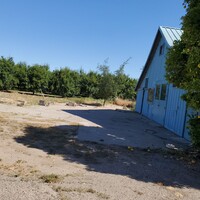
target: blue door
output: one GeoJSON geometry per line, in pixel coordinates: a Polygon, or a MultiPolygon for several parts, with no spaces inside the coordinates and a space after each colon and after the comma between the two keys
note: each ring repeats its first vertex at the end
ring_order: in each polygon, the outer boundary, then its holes
{"type": "Polygon", "coordinates": [[[166,108],[167,89],[168,88],[167,84],[163,83],[158,83],[160,84],[156,84],[155,97],[154,102],[152,108],[152,114],[153,120],[154,120],[159,123],[159,124],[164,125],[165,120],[166,108]]]}
{"type": "Polygon", "coordinates": [[[184,93],[184,91],[175,87],[174,87],[171,85],[170,84],[169,91],[168,100],[167,105],[165,122],[164,126],[168,129],[169,129],[178,135],[182,137],[184,137],[184,133],[186,117],[186,102],[181,99],[181,97],[184,93]]]}

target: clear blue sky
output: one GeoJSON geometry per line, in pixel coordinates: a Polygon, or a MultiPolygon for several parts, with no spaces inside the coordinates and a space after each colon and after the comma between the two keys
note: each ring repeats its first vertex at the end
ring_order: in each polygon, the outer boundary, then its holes
{"type": "Polygon", "coordinates": [[[86,72],[90,70],[97,70],[97,65],[103,63],[105,59],[109,57],[109,65],[113,73],[128,57],[133,57],[126,66],[125,71],[130,77],[137,78],[140,76],[141,70],[145,63],[159,25],[177,27],[181,27],[181,18],[185,13],[181,0],[90,0],[0,0],[0,56],[13,57],[15,62],[24,61],[30,65],[37,63],[40,64],[49,64],[51,70],[67,66],[73,69],[84,69],[86,72]]]}

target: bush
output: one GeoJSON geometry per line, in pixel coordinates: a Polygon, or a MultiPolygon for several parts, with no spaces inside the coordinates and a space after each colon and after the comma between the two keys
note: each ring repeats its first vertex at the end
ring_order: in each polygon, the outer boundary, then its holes
{"type": "Polygon", "coordinates": [[[197,115],[196,117],[191,117],[189,121],[187,122],[189,122],[189,126],[188,126],[190,133],[193,145],[199,149],[200,149],[200,119],[197,115]]]}

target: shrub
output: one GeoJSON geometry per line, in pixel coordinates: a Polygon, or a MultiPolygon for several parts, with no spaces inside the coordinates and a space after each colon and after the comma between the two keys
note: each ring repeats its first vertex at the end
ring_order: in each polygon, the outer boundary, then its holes
{"type": "Polygon", "coordinates": [[[200,117],[198,116],[194,117],[191,117],[189,121],[189,126],[188,126],[190,133],[193,145],[198,148],[200,149],[200,117]]]}

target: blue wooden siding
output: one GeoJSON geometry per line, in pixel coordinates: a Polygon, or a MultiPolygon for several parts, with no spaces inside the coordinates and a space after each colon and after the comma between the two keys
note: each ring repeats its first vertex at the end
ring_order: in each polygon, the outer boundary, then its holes
{"type": "Polygon", "coordinates": [[[149,67],[140,85],[140,89],[138,91],[138,95],[136,103],[136,111],[153,120],[157,122],[178,135],[185,138],[189,139],[188,131],[185,129],[186,113],[186,103],[181,99],[181,95],[185,92],[184,91],[174,87],[170,84],[168,84],[165,78],[165,65],[167,49],[170,47],[166,41],[163,36],[159,42],[156,50],[149,67]],[[161,85],[163,84],[167,84],[167,91],[165,100],[155,99],[155,90],[157,84],[161,85]],[[154,98],[153,102],[148,102],[148,88],[155,89],[154,90],[154,98]],[[164,53],[160,56],[160,46],[164,44],[164,53]],[[145,79],[148,78],[148,86],[149,87],[145,89],[145,79]]]}
{"type": "MultiPolygon", "coordinates": [[[[162,38],[159,43],[158,47],[156,51],[153,60],[152,58],[151,66],[148,71],[145,77],[149,79],[148,84],[148,88],[154,88],[155,90],[156,84],[161,84],[166,83],[165,76],[165,68],[164,70],[165,62],[166,51],[168,47],[168,45],[164,42],[166,41],[162,38]],[[160,46],[163,45],[164,43],[164,52],[161,56],[160,54],[160,46]]],[[[138,98],[136,102],[136,112],[140,106],[142,107],[141,113],[146,116],[163,125],[164,123],[165,112],[166,106],[166,101],[157,100],[156,101],[154,96],[154,100],[152,103],[147,101],[148,93],[148,89],[145,89],[144,90],[145,85],[145,78],[141,85],[140,89],[144,89],[143,106],[142,104],[141,106],[141,102],[138,102],[141,97],[138,98]]],[[[137,94],[141,95],[141,91],[137,94]]]]}
{"type": "MultiPolygon", "coordinates": [[[[143,103],[142,110],[142,114],[146,116],[148,116],[149,108],[149,104],[147,103],[143,103]]],[[[144,92],[143,102],[147,102],[148,92],[148,91],[145,87],[144,92]]]]}
{"type": "MultiPolygon", "coordinates": [[[[156,51],[153,60],[152,58],[151,66],[148,71],[146,75],[149,79],[149,83],[148,87],[151,88],[151,87],[155,87],[156,83],[166,82],[165,77],[165,65],[166,53],[168,46],[165,42],[164,38],[163,40],[162,38],[159,43],[158,47],[156,51]],[[162,45],[165,44],[164,47],[164,52],[161,56],[159,53],[160,53],[160,46],[162,45]]],[[[144,84],[143,82],[142,86],[144,84]]]]}
{"type": "Polygon", "coordinates": [[[181,97],[184,93],[184,91],[182,90],[172,86],[173,85],[170,85],[169,90],[169,92],[167,100],[167,105],[165,121],[164,126],[177,134],[182,137],[184,137],[184,128],[186,117],[186,102],[181,99],[181,97]]]}
{"type": "Polygon", "coordinates": [[[160,100],[154,99],[154,102],[152,108],[152,119],[162,125],[164,125],[165,120],[166,106],[166,101],[167,103],[166,99],[164,100],[160,100]]]}
{"type": "Polygon", "coordinates": [[[136,112],[141,113],[142,111],[143,97],[143,89],[141,89],[137,91],[136,105],[136,109],[135,107],[136,112]]]}

